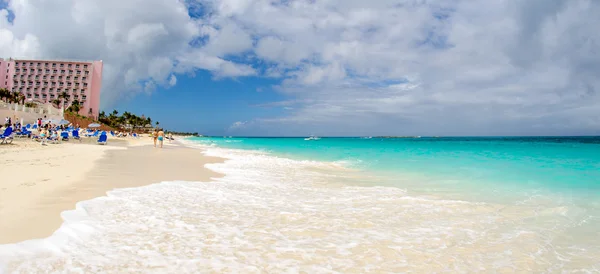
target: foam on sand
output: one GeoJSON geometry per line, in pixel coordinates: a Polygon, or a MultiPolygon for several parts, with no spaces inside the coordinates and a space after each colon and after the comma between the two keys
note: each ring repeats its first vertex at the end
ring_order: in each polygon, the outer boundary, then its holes
{"type": "Polygon", "coordinates": [[[563,238],[565,234],[590,227],[571,220],[580,220],[590,213],[556,207],[543,212],[526,205],[511,206],[409,196],[402,188],[339,186],[330,181],[352,179],[331,171],[337,169],[337,164],[277,158],[263,152],[221,149],[212,147],[205,154],[229,158],[225,163],[206,165],[211,169],[227,175],[211,182],[191,182],[172,181],[136,188],[121,189],[109,192],[108,196],[77,203],[77,209],[63,213],[64,223],[50,238],[0,246],[0,264],[5,270],[27,273],[60,271],[118,273],[129,272],[162,273],[220,272],[237,273],[281,272],[294,273],[304,271],[308,273],[434,271],[470,272],[507,271],[548,272],[581,270],[599,271],[600,246],[563,238]]]}

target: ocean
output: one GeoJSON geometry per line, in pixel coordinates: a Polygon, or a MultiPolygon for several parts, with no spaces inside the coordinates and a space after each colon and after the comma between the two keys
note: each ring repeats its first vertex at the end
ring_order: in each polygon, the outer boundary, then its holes
{"type": "Polygon", "coordinates": [[[188,138],[182,142],[188,146],[199,148],[198,153],[226,158],[226,163],[206,165],[210,169],[226,175],[211,182],[163,182],[145,187],[115,190],[104,197],[78,203],[77,209],[63,213],[65,223],[54,235],[46,239],[0,246],[0,268],[26,272],[38,272],[50,269],[67,269],[73,272],[103,272],[186,273],[209,272],[244,273],[358,273],[439,272],[569,272],[600,273],[600,137],[456,137],[452,138],[323,138],[317,141],[306,141],[302,138],[188,138]]]}

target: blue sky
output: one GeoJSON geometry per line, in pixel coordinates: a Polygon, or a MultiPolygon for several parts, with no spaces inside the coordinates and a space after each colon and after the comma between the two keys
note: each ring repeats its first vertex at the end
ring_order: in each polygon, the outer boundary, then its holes
{"type": "Polygon", "coordinates": [[[169,129],[213,135],[413,135],[600,135],[600,51],[600,35],[595,26],[600,25],[600,2],[592,0],[473,1],[355,0],[177,0],[92,0],[86,1],[0,0],[0,52],[7,56],[51,58],[98,59],[104,60],[102,108],[108,111],[115,109],[148,115],[169,129]]]}
{"type": "Polygon", "coordinates": [[[169,88],[159,88],[150,94],[139,94],[129,100],[124,100],[105,110],[112,111],[112,109],[123,110],[152,117],[170,129],[178,131],[200,132],[213,135],[229,135],[229,127],[238,120],[251,120],[257,118],[264,118],[277,117],[285,111],[281,108],[261,107],[262,103],[284,100],[284,96],[274,91],[271,86],[277,83],[276,80],[254,77],[246,77],[238,79],[213,79],[209,72],[200,70],[192,77],[185,75],[178,77],[177,86],[169,88]]]}

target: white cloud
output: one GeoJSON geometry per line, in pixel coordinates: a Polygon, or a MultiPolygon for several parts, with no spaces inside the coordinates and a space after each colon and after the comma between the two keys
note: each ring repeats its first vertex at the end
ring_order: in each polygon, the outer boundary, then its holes
{"type": "Polygon", "coordinates": [[[241,129],[247,126],[248,124],[248,122],[246,121],[235,121],[228,129],[229,131],[233,131],[241,129]]]}
{"type": "Polygon", "coordinates": [[[598,94],[600,66],[600,34],[592,27],[600,24],[600,2],[589,0],[562,1],[558,0],[517,2],[506,0],[484,1],[436,1],[388,0],[370,1],[346,0],[300,1],[258,1],[200,1],[210,9],[210,21],[217,25],[237,24],[258,39],[254,49],[256,56],[270,64],[263,72],[265,76],[283,78],[282,83],[275,88],[281,92],[294,98],[297,103],[283,117],[260,119],[253,126],[272,134],[301,134],[313,127],[332,134],[359,134],[366,131],[384,134],[564,134],[597,133],[599,127],[600,98],[598,94]]]}
{"type": "Polygon", "coordinates": [[[177,79],[175,75],[171,75],[169,79],[169,85],[171,86],[175,86],[177,82],[177,79]]]}
{"type": "Polygon", "coordinates": [[[254,76],[278,78],[282,82],[273,88],[289,97],[284,103],[262,104],[287,109],[282,116],[243,123],[236,129],[245,133],[297,134],[322,131],[331,134],[360,134],[368,131],[374,134],[520,134],[589,133],[600,128],[599,110],[600,34],[594,27],[600,24],[600,2],[592,0],[471,1],[413,0],[298,0],[294,1],[274,0],[127,0],[95,0],[77,1],[11,0],[9,5],[16,15],[14,25],[0,19],[0,51],[8,55],[105,59],[105,101],[115,101],[125,90],[146,91],[157,85],[167,86],[176,84],[174,73],[187,73],[197,69],[210,70],[216,78],[254,76]],[[188,7],[204,14],[196,19],[188,17],[188,7]]]}
{"type": "MultiPolygon", "coordinates": [[[[222,59],[215,53],[208,52],[208,48],[201,48],[190,46],[190,42],[201,34],[199,23],[188,15],[188,8],[183,1],[174,0],[129,0],[125,1],[107,0],[64,1],[26,0],[8,0],[8,7],[15,15],[14,22],[8,23],[7,10],[0,10],[0,54],[4,57],[29,58],[66,58],[104,60],[102,106],[107,107],[123,97],[131,97],[130,93],[152,91],[158,85],[167,87],[176,84],[176,78],[171,76],[173,72],[187,72],[197,69],[206,69],[221,77],[233,77],[253,74],[253,69],[247,65],[238,65],[222,59]],[[190,61],[183,71],[177,65],[180,59],[204,54],[205,58],[190,61]]],[[[226,40],[236,36],[236,25],[231,25],[232,33],[218,33],[221,45],[240,40],[226,40]]],[[[241,46],[234,46],[232,50],[239,50],[241,46]]]]}

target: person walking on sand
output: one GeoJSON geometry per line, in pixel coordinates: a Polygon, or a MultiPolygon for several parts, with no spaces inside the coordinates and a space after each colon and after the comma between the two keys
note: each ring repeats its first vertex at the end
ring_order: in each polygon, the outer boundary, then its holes
{"type": "Polygon", "coordinates": [[[161,129],[158,133],[158,140],[160,144],[160,148],[164,147],[163,146],[163,142],[165,135],[164,131],[161,129]]]}
{"type": "Polygon", "coordinates": [[[153,143],[154,141],[154,146],[155,148],[157,144],[158,130],[158,129],[155,129],[152,133],[153,143]]]}
{"type": "Polygon", "coordinates": [[[170,144],[173,139],[172,134],[170,131],[168,135],[169,142],[170,144]]]}

